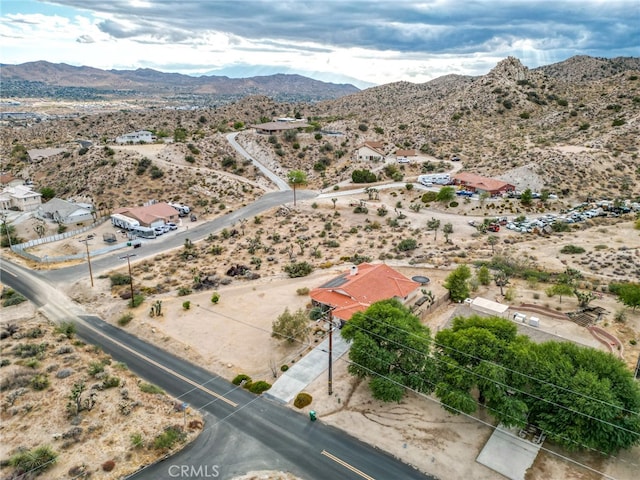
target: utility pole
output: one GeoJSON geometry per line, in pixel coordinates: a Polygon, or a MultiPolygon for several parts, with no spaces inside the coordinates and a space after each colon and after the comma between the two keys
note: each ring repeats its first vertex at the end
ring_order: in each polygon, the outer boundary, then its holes
{"type": "Polygon", "coordinates": [[[128,269],[130,278],[130,282],[131,298],[130,304],[133,308],[134,302],[134,295],[133,284],[132,275],[131,271],[130,258],[136,256],[136,254],[128,254],[119,258],[122,259],[126,259],[128,264],[128,269]]]}
{"type": "Polygon", "coordinates": [[[90,254],[88,246],[88,243],[89,239],[78,240],[80,241],[78,242],[85,243],[88,265],[90,275],[91,285],[92,289],[94,286],[94,282],[92,274],[92,269],[91,265],[90,254]]]}

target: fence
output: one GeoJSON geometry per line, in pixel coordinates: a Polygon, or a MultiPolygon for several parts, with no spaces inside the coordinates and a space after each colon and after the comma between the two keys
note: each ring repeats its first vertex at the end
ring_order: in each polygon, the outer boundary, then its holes
{"type": "Polygon", "coordinates": [[[434,311],[439,307],[444,304],[450,302],[450,293],[447,291],[446,293],[439,297],[435,299],[435,300],[431,305],[427,306],[423,306],[419,308],[419,311],[421,320],[424,320],[426,316],[434,311]]]}
{"type": "MultiPolygon", "coordinates": [[[[25,251],[26,249],[41,245],[58,241],[78,235],[88,231],[104,223],[110,217],[101,217],[92,224],[79,229],[49,236],[32,240],[11,246],[12,251],[22,257],[37,262],[58,262],[78,259],[82,259],[86,257],[86,253],[81,253],[57,257],[48,257],[50,256],[40,257],[25,251]]],[[[125,242],[124,244],[113,245],[92,253],[95,255],[127,246],[125,242]]]]}

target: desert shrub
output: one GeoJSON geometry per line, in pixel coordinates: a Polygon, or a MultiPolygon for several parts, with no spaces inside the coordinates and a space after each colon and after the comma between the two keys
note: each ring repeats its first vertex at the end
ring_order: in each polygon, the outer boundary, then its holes
{"type": "Polygon", "coordinates": [[[627,319],[627,313],[625,309],[624,308],[616,311],[614,315],[614,320],[617,322],[621,323],[625,323],[627,319]]]}
{"type": "Polygon", "coordinates": [[[182,303],[182,306],[184,310],[189,310],[190,308],[190,303],[192,302],[188,301],[186,301],[182,303]]]}
{"type": "Polygon", "coordinates": [[[299,288],[296,290],[296,294],[300,296],[304,296],[309,294],[309,288],[307,287],[302,287],[304,288],[299,288]]]}
{"type": "Polygon", "coordinates": [[[131,281],[131,277],[130,276],[118,273],[116,273],[109,276],[110,282],[111,282],[111,286],[128,285],[129,285],[131,281]]]}
{"type": "Polygon", "coordinates": [[[35,390],[39,391],[47,389],[49,387],[50,383],[48,376],[45,374],[36,374],[31,380],[31,387],[35,390]]]}
{"type": "Polygon", "coordinates": [[[437,192],[430,191],[425,193],[421,196],[421,201],[424,203],[431,203],[435,201],[436,201],[437,196],[437,192]]]}
{"type": "Polygon", "coordinates": [[[460,204],[456,201],[453,201],[449,203],[449,207],[454,208],[458,206],[460,204]]]}
{"type": "Polygon", "coordinates": [[[184,441],[186,438],[186,434],[180,426],[169,426],[164,429],[164,432],[158,435],[154,438],[153,445],[155,449],[162,450],[167,450],[172,448],[175,443],[184,441]]]}
{"type": "Polygon", "coordinates": [[[8,462],[10,466],[21,472],[28,473],[35,477],[52,466],[56,462],[58,455],[50,446],[44,445],[31,450],[19,452],[11,457],[8,462]]]}
{"type": "Polygon", "coordinates": [[[235,385],[239,385],[244,381],[246,381],[246,383],[250,383],[252,378],[245,374],[238,374],[231,382],[235,385]]]}
{"type": "Polygon", "coordinates": [[[289,368],[289,366],[285,364],[283,364],[280,368],[280,369],[282,372],[286,372],[289,368]]]}
{"type": "Polygon", "coordinates": [[[91,362],[89,365],[88,370],[89,374],[94,377],[99,374],[103,372],[104,372],[105,365],[101,362],[91,362]]]}
{"type": "Polygon", "coordinates": [[[9,359],[5,358],[4,358],[0,360],[0,368],[3,367],[7,366],[11,364],[11,361],[9,359]]]}
{"type": "Polygon", "coordinates": [[[245,387],[251,392],[258,395],[271,388],[271,384],[265,381],[259,381],[251,383],[248,387],[245,387]]]}
{"type": "Polygon", "coordinates": [[[186,287],[182,286],[184,287],[180,287],[177,292],[178,296],[184,296],[188,295],[192,293],[192,291],[190,288],[186,287]]]}
{"type": "Polygon", "coordinates": [[[309,394],[305,392],[300,392],[296,397],[294,401],[294,406],[300,409],[304,408],[312,403],[312,396],[309,394]]]}
{"type": "Polygon", "coordinates": [[[157,386],[153,384],[144,382],[142,382],[138,385],[141,392],[152,394],[164,394],[164,390],[157,386]]]}
{"type": "Polygon", "coordinates": [[[129,301],[129,305],[131,308],[135,308],[139,306],[143,303],[144,299],[144,296],[139,294],[135,294],[132,300],[129,301]]]}
{"type": "Polygon", "coordinates": [[[506,301],[512,301],[514,300],[516,296],[516,292],[515,289],[511,288],[510,288],[505,292],[504,297],[506,301]]]}
{"type": "Polygon", "coordinates": [[[102,470],[106,472],[111,472],[115,467],[115,462],[112,460],[108,460],[101,465],[102,470]]]}
{"type": "Polygon", "coordinates": [[[2,300],[2,306],[7,307],[20,304],[28,300],[22,295],[18,292],[10,288],[4,288],[0,297],[2,300]]]}
{"type": "Polygon", "coordinates": [[[144,446],[144,441],[142,435],[139,433],[132,433],[130,437],[131,443],[134,449],[135,448],[140,448],[144,446]]]}
{"type": "Polygon", "coordinates": [[[117,322],[119,326],[125,326],[129,324],[132,320],[133,318],[133,314],[129,313],[125,313],[127,314],[124,314],[119,318],[117,322]]]}
{"type": "Polygon", "coordinates": [[[570,225],[564,222],[560,221],[554,221],[551,225],[552,232],[553,231],[558,233],[562,232],[566,232],[570,230],[570,225]]]}
{"type": "Polygon", "coordinates": [[[417,248],[417,244],[416,240],[412,238],[407,238],[409,239],[403,239],[403,240],[399,242],[398,247],[397,247],[399,251],[406,251],[413,250],[417,248]]]}
{"type": "Polygon", "coordinates": [[[560,251],[560,253],[567,254],[580,254],[585,252],[585,250],[583,247],[572,245],[565,245],[560,251]]]}
{"type": "Polygon", "coordinates": [[[215,292],[212,294],[211,301],[213,304],[217,304],[218,303],[220,299],[220,294],[217,292],[215,292]]]}
{"type": "Polygon", "coordinates": [[[306,276],[310,274],[313,270],[313,266],[306,262],[292,262],[292,263],[284,267],[284,271],[288,274],[290,278],[297,278],[306,276]]]}
{"type": "Polygon", "coordinates": [[[114,388],[119,386],[120,385],[120,381],[119,377],[113,376],[107,376],[103,381],[102,385],[104,389],[114,388]]]}

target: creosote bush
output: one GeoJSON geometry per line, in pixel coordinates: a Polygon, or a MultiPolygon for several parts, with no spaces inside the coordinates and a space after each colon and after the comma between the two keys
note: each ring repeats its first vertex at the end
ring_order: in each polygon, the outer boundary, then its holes
{"type": "Polygon", "coordinates": [[[304,408],[312,403],[312,396],[309,394],[305,392],[300,392],[296,397],[294,401],[294,406],[300,409],[304,408]]]}

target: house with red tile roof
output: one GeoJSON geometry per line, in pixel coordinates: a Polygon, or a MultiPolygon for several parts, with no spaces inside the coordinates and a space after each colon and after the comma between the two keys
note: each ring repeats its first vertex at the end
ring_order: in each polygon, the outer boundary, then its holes
{"type": "Polygon", "coordinates": [[[140,207],[124,207],[115,209],[113,213],[121,214],[139,221],[141,226],[150,227],[160,226],[168,222],[174,222],[179,221],[179,211],[165,202],[159,202],[157,203],[140,207]]]}
{"type": "Polygon", "coordinates": [[[333,279],[310,292],[313,305],[333,309],[332,316],[343,321],[348,321],[354,313],[365,310],[372,304],[378,301],[395,298],[406,304],[418,295],[420,284],[406,277],[392,268],[384,264],[373,264],[363,263],[351,268],[333,279]]]}
{"type": "Polygon", "coordinates": [[[355,154],[357,160],[366,161],[382,161],[385,159],[384,146],[383,142],[371,141],[367,141],[357,147],[355,154]]]}
{"type": "Polygon", "coordinates": [[[511,191],[515,191],[515,186],[501,180],[487,177],[467,172],[460,172],[453,175],[453,181],[455,185],[463,186],[467,190],[479,193],[485,192],[493,196],[499,195],[511,191]]]}

